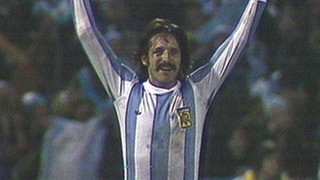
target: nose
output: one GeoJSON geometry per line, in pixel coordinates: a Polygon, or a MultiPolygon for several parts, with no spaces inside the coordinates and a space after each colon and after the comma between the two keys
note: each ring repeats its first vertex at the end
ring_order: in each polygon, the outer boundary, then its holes
{"type": "Polygon", "coordinates": [[[169,54],[168,50],[166,50],[163,52],[162,59],[165,63],[166,62],[169,60],[169,54]]]}

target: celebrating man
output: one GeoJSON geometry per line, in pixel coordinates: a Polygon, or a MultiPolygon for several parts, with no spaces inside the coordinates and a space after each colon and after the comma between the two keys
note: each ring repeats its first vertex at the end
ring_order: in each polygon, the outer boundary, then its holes
{"type": "Polygon", "coordinates": [[[139,71],[134,72],[119,60],[101,34],[96,26],[91,9],[89,0],[73,0],[74,16],[77,33],[90,60],[104,86],[114,101],[120,125],[125,169],[125,179],[186,179],[191,180],[198,179],[198,173],[201,139],[205,116],[209,106],[221,85],[242,53],[256,26],[267,0],[250,0],[237,27],[228,39],[218,49],[207,64],[192,73],[188,74],[190,58],[189,57],[188,40],[186,32],[180,27],[168,20],[156,19],[149,24],[144,35],[141,40],[134,58],[140,65],[139,71]]]}

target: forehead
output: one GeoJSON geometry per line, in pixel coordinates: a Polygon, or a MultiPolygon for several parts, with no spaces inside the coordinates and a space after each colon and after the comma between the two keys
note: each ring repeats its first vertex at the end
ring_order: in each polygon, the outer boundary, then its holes
{"type": "Polygon", "coordinates": [[[170,34],[160,33],[161,34],[157,34],[153,36],[150,40],[150,47],[154,47],[164,45],[179,46],[179,45],[174,35],[170,34]]]}

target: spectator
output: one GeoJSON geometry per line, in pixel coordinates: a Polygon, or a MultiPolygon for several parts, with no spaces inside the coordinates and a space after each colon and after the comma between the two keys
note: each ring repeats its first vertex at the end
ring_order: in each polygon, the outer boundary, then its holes
{"type": "Polygon", "coordinates": [[[49,127],[51,122],[50,117],[51,113],[50,104],[48,100],[40,94],[35,92],[28,92],[23,95],[22,100],[22,106],[24,118],[24,127],[26,134],[28,148],[25,154],[20,158],[15,167],[14,172],[14,179],[21,179],[32,180],[37,179],[39,171],[40,165],[40,158],[42,143],[42,139],[46,131],[49,127]]]}
{"type": "MultiPolygon", "coordinates": [[[[56,116],[52,119],[52,125],[45,134],[41,158],[41,170],[39,179],[62,179],[69,180],[79,179],[77,180],[112,178],[117,178],[122,175],[118,164],[122,163],[116,159],[121,159],[120,151],[114,151],[112,146],[108,140],[108,136],[115,136],[116,131],[109,128],[113,127],[112,122],[114,115],[113,111],[105,108],[103,113],[96,110],[96,104],[92,101],[83,93],[81,85],[82,77],[84,70],[81,74],[76,74],[66,89],[58,93],[53,102],[54,111],[56,116]],[[105,159],[102,153],[106,153],[109,159],[115,160],[112,162],[105,159]],[[106,172],[111,169],[114,173],[106,172]],[[105,145],[106,141],[109,145],[105,145]],[[118,172],[114,167],[118,168],[118,172]]],[[[111,143],[116,146],[116,142],[111,143]]]]}
{"type": "Polygon", "coordinates": [[[25,133],[21,125],[23,122],[23,118],[21,109],[20,96],[15,86],[8,82],[0,81],[0,118],[1,152],[1,163],[3,163],[4,171],[5,178],[9,179],[9,180],[13,178],[14,168],[21,158],[25,153],[28,147],[27,146],[25,133]]]}

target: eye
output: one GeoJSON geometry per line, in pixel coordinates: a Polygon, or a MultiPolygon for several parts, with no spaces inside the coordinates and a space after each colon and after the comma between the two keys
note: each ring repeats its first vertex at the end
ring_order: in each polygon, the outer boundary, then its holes
{"type": "Polygon", "coordinates": [[[164,50],[164,48],[158,48],[154,49],[153,53],[155,56],[159,56],[163,54],[164,50]]]}
{"type": "Polygon", "coordinates": [[[179,54],[179,49],[175,48],[171,49],[170,53],[171,51],[171,55],[175,55],[179,54]]]}

